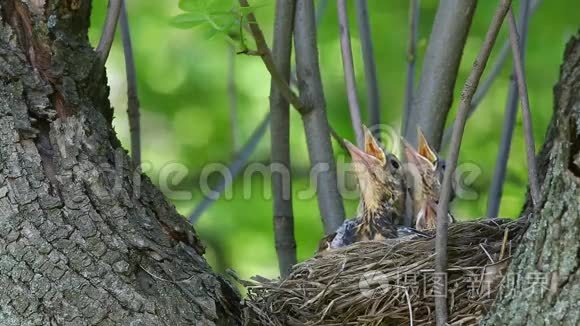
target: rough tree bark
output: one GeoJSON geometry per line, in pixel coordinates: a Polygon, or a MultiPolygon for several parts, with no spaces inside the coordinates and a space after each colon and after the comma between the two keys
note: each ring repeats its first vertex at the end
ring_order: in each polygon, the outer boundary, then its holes
{"type": "Polygon", "coordinates": [[[46,1],[2,0],[0,6],[0,325],[228,325],[236,323],[239,317],[238,294],[225,280],[214,274],[202,256],[203,248],[195,232],[163,197],[146,176],[141,175],[119,143],[111,126],[112,116],[104,67],[89,44],[87,35],[91,2],[74,0],[46,1]]]}
{"type": "MultiPolygon", "coordinates": [[[[501,292],[484,324],[491,325],[578,325],[580,321],[580,273],[579,268],[580,230],[580,35],[570,41],[566,49],[559,82],[555,88],[554,116],[548,130],[545,144],[539,156],[539,172],[542,194],[537,216],[531,219],[531,223],[508,270],[501,292]]],[[[531,213],[531,199],[528,204],[524,214],[524,219],[531,213]]]]}

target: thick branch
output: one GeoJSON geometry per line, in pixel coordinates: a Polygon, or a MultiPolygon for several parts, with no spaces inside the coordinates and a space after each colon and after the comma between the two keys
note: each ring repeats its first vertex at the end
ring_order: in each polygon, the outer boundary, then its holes
{"type": "MultiPolygon", "coordinates": [[[[355,0],[356,16],[361,44],[362,55],[365,74],[366,85],[368,106],[368,125],[371,127],[379,125],[381,123],[380,116],[380,98],[374,54],[373,49],[373,44],[371,35],[370,20],[368,12],[368,5],[367,0],[355,0]]],[[[376,138],[380,141],[380,128],[371,128],[376,138]]]]}
{"type": "MultiPolygon", "coordinates": [[[[477,56],[461,94],[461,99],[452,136],[450,150],[442,186],[441,194],[437,211],[436,260],[436,273],[445,273],[447,269],[447,242],[449,202],[452,189],[452,178],[456,167],[463,134],[468,112],[472,99],[490,55],[493,46],[495,42],[505,16],[511,4],[511,0],[501,0],[488,30],[486,34],[484,42],[477,56]]],[[[442,326],[446,325],[448,313],[447,306],[447,297],[439,295],[435,298],[436,308],[436,315],[437,325],[442,326]]]]}
{"type": "MultiPolygon", "coordinates": [[[[296,243],[294,235],[294,219],[292,203],[292,185],[290,149],[290,110],[289,103],[279,90],[276,83],[272,80],[270,93],[271,131],[271,154],[272,172],[271,177],[272,183],[274,236],[280,274],[283,278],[288,275],[293,265],[297,263],[296,252],[296,243]],[[284,172],[279,171],[279,167],[283,168],[284,172]]],[[[292,36],[295,6],[294,1],[282,0],[277,0],[276,8],[273,47],[272,54],[277,68],[285,80],[289,83],[291,62],[292,36]]]]}
{"type": "Polygon", "coordinates": [[[131,143],[131,152],[133,161],[136,165],[140,165],[141,161],[140,119],[140,107],[137,89],[137,80],[131,39],[125,0],[121,0],[121,12],[119,17],[124,54],[127,83],[127,96],[128,100],[127,109],[129,123],[129,127],[131,143]]]}
{"type": "Polygon", "coordinates": [[[122,0],[109,0],[107,12],[102,34],[97,47],[95,50],[102,62],[106,62],[114,39],[117,24],[121,9],[122,0]]]}
{"type": "Polygon", "coordinates": [[[415,86],[415,75],[416,51],[418,36],[418,31],[420,12],[420,0],[410,0],[409,11],[409,36],[407,52],[407,64],[406,77],[405,100],[402,123],[402,134],[407,134],[408,122],[412,108],[413,95],[415,86]]]}
{"type": "Polygon", "coordinates": [[[415,145],[417,126],[421,128],[429,142],[435,149],[439,149],[443,128],[451,105],[456,78],[468,32],[470,28],[477,1],[473,0],[440,0],[425,56],[418,90],[414,99],[409,121],[405,135],[406,139],[415,145]]]}
{"type": "Polygon", "coordinates": [[[341,53],[347,95],[352,126],[356,136],[357,146],[362,149],[364,139],[362,127],[362,122],[360,114],[360,109],[357,94],[356,84],[350,36],[348,17],[346,0],[338,0],[337,5],[340,35],[341,53]]]}
{"type": "Polygon", "coordinates": [[[297,74],[301,102],[310,110],[302,116],[306,135],[309,154],[312,168],[317,172],[317,192],[319,208],[323,221],[325,230],[327,234],[335,231],[342,223],[344,219],[344,209],[341,196],[338,191],[337,182],[336,164],[334,158],[329,136],[330,132],[326,114],[326,106],[319,68],[313,0],[297,0],[296,4],[294,28],[294,39],[297,74]]]}

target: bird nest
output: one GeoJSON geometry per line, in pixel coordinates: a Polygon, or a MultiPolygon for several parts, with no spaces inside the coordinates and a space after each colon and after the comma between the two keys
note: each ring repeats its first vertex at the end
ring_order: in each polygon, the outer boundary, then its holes
{"type": "Polygon", "coordinates": [[[453,325],[466,325],[477,324],[493,302],[497,289],[510,260],[511,254],[525,228],[525,221],[487,220],[478,222],[457,223],[450,226],[448,241],[448,273],[435,273],[434,237],[408,240],[401,239],[361,242],[316,256],[296,265],[288,277],[281,280],[270,280],[259,277],[243,282],[248,291],[248,297],[245,301],[245,317],[247,325],[432,325],[435,319],[435,296],[446,295],[449,309],[449,323],[453,325]],[[447,294],[441,285],[445,280],[448,284],[447,294]]]}

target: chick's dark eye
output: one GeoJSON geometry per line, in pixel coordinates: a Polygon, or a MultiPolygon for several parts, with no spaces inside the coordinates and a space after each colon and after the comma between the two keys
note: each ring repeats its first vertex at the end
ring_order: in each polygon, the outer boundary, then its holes
{"type": "Polygon", "coordinates": [[[400,166],[399,162],[398,162],[394,159],[390,159],[390,163],[391,165],[394,169],[398,169],[400,166]]]}

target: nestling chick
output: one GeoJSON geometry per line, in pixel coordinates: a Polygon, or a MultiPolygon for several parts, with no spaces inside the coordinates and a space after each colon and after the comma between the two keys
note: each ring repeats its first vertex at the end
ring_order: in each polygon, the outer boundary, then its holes
{"type": "Polygon", "coordinates": [[[428,160],[433,164],[435,171],[440,182],[442,182],[444,174],[445,168],[445,161],[441,158],[439,156],[431,147],[428,143],[426,138],[420,128],[417,129],[418,137],[418,153],[422,156],[428,160]]]}
{"type": "MultiPolygon", "coordinates": [[[[432,157],[426,157],[411,147],[408,143],[404,142],[405,146],[405,154],[408,161],[414,169],[411,172],[412,177],[410,186],[413,205],[413,213],[415,220],[415,228],[419,230],[435,229],[436,225],[437,207],[441,189],[441,182],[440,175],[437,169],[437,165],[432,161],[432,157]]],[[[448,213],[449,221],[451,224],[455,219],[448,213]]]]}
{"type": "Polygon", "coordinates": [[[357,178],[361,194],[361,205],[357,218],[345,221],[337,232],[324,238],[319,245],[319,251],[345,246],[358,241],[397,238],[397,228],[394,224],[394,220],[398,218],[404,213],[405,193],[405,187],[400,161],[393,155],[385,152],[379,145],[368,129],[365,127],[365,150],[363,151],[345,140],[346,146],[351,155],[355,174],[357,178]]]}

